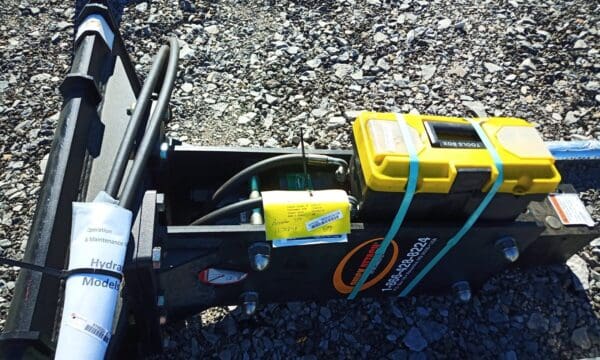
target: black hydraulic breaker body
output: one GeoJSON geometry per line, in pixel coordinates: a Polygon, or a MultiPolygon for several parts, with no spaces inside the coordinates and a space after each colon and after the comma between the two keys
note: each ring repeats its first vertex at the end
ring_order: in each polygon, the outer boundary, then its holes
{"type": "MultiPolygon", "coordinates": [[[[124,274],[125,280],[108,357],[159,352],[161,348],[161,325],[179,321],[210,307],[250,302],[259,303],[346,298],[369,262],[389,228],[389,219],[379,220],[373,214],[353,219],[347,241],[305,246],[275,247],[265,239],[265,225],[248,223],[251,210],[230,214],[211,224],[189,225],[210,210],[212,194],[230,177],[249,166],[275,156],[300,153],[298,149],[267,149],[188,146],[167,138],[161,133],[148,166],[133,209],[135,218],[124,274]],[[258,269],[253,260],[256,250],[268,258],[268,266],[258,269]],[[231,278],[228,283],[211,276],[211,271],[231,278]]],[[[80,33],[75,43],[73,65],[61,88],[64,101],[23,261],[63,269],[67,262],[73,201],[90,201],[105,185],[131,112],[141,87],[118,32],[105,5],[94,1],[85,7],[80,18],[95,14],[105,18],[115,36],[111,45],[95,31],[80,33]]],[[[600,234],[600,227],[562,225],[546,197],[529,203],[527,210],[511,220],[486,220],[477,222],[467,233],[417,284],[408,295],[447,292],[457,285],[467,283],[475,290],[491,276],[511,266],[543,265],[564,261],[600,234]],[[514,248],[507,253],[507,243],[514,248]]],[[[56,344],[62,307],[63,284],[57,279],[28,270],[21,270],[4,331],[0,336],[0,358],[51,358],[56,344]]],[[[403,225],[360,293],[362,297],[399,296],[465,222],[446,218],[421,220],[412,218],[403,225]]],[[[583,167],[599,175],[598,160],[560,160],[556,164],[564,180],[559,190],[568,193],[587,188],[599,177],[581,177],[576,169],[583,167]]],[[[260,190],[299,190],[293,183],[304,173],[301,165],[295,164],[268,170],[260,175],[260,190]]],[[[351,193],[351,182],[339,182],[333,170],[308,166],[312,186],[316,189],[341,189],[351,193]]],[[[249,197],[250,188],[245,184],[234,189],[223,199],[230,202],[249,197]]],[[[324,151],[310,151],[351,162],[353,151],[324,151]]]]}

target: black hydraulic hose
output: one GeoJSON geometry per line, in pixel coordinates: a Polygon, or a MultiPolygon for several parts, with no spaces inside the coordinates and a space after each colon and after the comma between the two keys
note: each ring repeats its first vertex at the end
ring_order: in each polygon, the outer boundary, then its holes
{"type": "Polygon", "coordinates": [[[151,69],[138,97],[132,114],[117,152],[106,186],[105,190],[113,199],[117,196],[135,139],[140,127],[144,121],[145,114],[151,101],[151,97],[154,90],[165,69],[166,60],[169,53],[169,46],[163,45],[157,54],[151,69]]]}
{"type": "MultiPolygon", "coordinates": [[[[228,190],[248,180],[253,176],[259,173],[267,170],[285,165],[293,165],[297,164],[302,165],[304,160],[302,154],[288,154],[269,158],[256,163],[244,169],[233,176],[217,189],[213,195],[211,201],[213,206],[219,202],[228,190]]],[[[348,164],[345,160],[320,154],[306,154],[306,158],[309,165],[319,165],[323,166],[332,165],[344,167],[344,169],[348,169],[348,164]]]]}
{"type": "Polygon", "coordinates": [[[257,198],[249,199],[237,202],[223,207],[213,211],[194,221],[189,225],[202,225],[210,223],[218,219],[226,216],[251,210],[257,208],[262,207],[262,197],[257,198]]]}
{"type": "Polygon", "coordinates": [[[149,157],[155,144],[160,128],[162,122],[168,109],[168,105],[176,77],[179,52],[179,45],[177,39],[171,37],[170,42],[170,50],[168,63],[164,79],[155,108],[149,121],[146,131],[138,148],[135,159],[126,183],[119,198],[121,207],[130,208],[145,169],[149,157]]]}
{"type": "MultiPolygon", "coordinates": [[[[262,207],[262,197],[259,197],[251,199],[244,200],[231,204],[227,205],[221,208],[215,210],[199,218],[191,223],[190,225],[204,225],[209,224],[220,218],[238,213],[251,210],[262,207]]],[[[355,205],[357,203],[357,199],[353,196],[348,195],[348,200],[351,205],[355,205]]]]}

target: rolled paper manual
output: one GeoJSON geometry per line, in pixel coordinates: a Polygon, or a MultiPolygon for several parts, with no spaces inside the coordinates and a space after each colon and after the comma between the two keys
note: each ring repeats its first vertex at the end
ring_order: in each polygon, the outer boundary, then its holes
{"type": "MultiPolygon", "coordinates": [[[[114,317],[121,284],[119,279],[105,275],[77,274],[69,277],[66,282],[63,311],[55,359],[104,359],[108,344],[111,336],[114,317]]],[[[101,192],[92,203],[73,203],[69,265],[68,270],[83,268],[98,268],[122,273],[126,250],[131,231],[132,212],[121,207],[108,194],[101,192]]]]}

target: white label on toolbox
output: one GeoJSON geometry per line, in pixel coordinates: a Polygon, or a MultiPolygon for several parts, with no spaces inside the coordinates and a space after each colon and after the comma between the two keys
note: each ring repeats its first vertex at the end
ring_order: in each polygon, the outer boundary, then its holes
{"type": "Polygon", "coordinates": [[[306,227],[308,231],[312,231],[315,229],[325,225],[329,223],[343,218],[343,214],[340,210],[336,210],[336,211],[331,212],[310,221],[306,223],[306,227]]]}
{"type": "Polygon", "coordinates": [[[577,194],[549,194],[549,200],[563,225],[586,225],[590,227],[594,227],[595,223],[577,194]]]}
{"type": "Polygon", "coordinates": [[[344,243],[348,241],[346,233],[341,235],[329,236],[323,236],[307,238],[276,239],[272,241],[273,248],[284,247],[296,246],[313,245],[319,244],[340,243],[344,243]]]}

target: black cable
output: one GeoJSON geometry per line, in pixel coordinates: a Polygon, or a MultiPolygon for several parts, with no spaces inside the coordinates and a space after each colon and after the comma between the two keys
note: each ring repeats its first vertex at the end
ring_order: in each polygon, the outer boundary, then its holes
{"type": "MultiPolygon", "coordinates": [[[[240,201],[232,204],[227,205],[223,207],[213,211],[199,218],[191,223],[190,225],[203,225],[214,222],[216,220],[222,217],[251,210],[257,208],[262,208],[262,196],[257,198],[249,199],[240,201]]],[[[349,195],[348,200],[351,205],[358,203],[357,199],[353,196],[349,195]]]]}
{"type": "MultiPolygon", "coordinates": [[[[213,206],[217,204],[220,199],[225,195],[228,190],[240,184],[245,182],[253,176],[259,173],[267,170],[285,165],[302,165],[304,161],[302,154],[287,154],[268,158],[247,167],[233,176],[217,189],[213,195],[211,201],[213,206]]],[[[309,165],[318,165],[325,166],[329,165],[342,166],[347,169],[348,168],[348,164],[345,160],[324,155],[314,154],[306,154],[306,159],[309,165]]]]}
{"type": "Polygon", "coordinates": [[[201,225],[213,222],[213,221],[225,216],[243,212],[257,208],[262,207],[262,196],[257,198],[249,199],[237,202],[223,207],[213,211],[205,215],[191,223],[190,225],[201,225]]]}
{"type": "Polygon", "coordinates": [[[0,265],[14,266],[38,272],[61,279],[65,279],[73,275],[83,274],[84,275],[103,275],[115,278],[121,281],[124,276],[120,273],[115,271],[97,268],[78,268],[67,270],[57,269],[50,267],[42,266],[26,262],[3,257],[0,257],[0,265]]]}
{"type": "Polygon", "coordinates": [[[156,56],[151,69],[136,101],[135,107],[132,114],[119,147],[106,185],[105,190],[111,197],[115,198],[117,196],[135,139],[147,113],[148,107],[151,101],[151,97],[154,90],[165,69],[165,65],[169,51],[169,47],[165,45],[160,48],[156,56]]]}
{"type": "Polygon", "coordinates": [[[170,51],[169,58],[164,80],[156,104],[155,108],[150,119],[145,133],[140,144],[127,181],[119,198],[121,207],[130,208],[143,174],[146,169],[147,162],[159,133],[160,127],[166,113],[176,77],[179,52],[179,45],[177,39],[171,37],[170,42],[170,51]]]}

